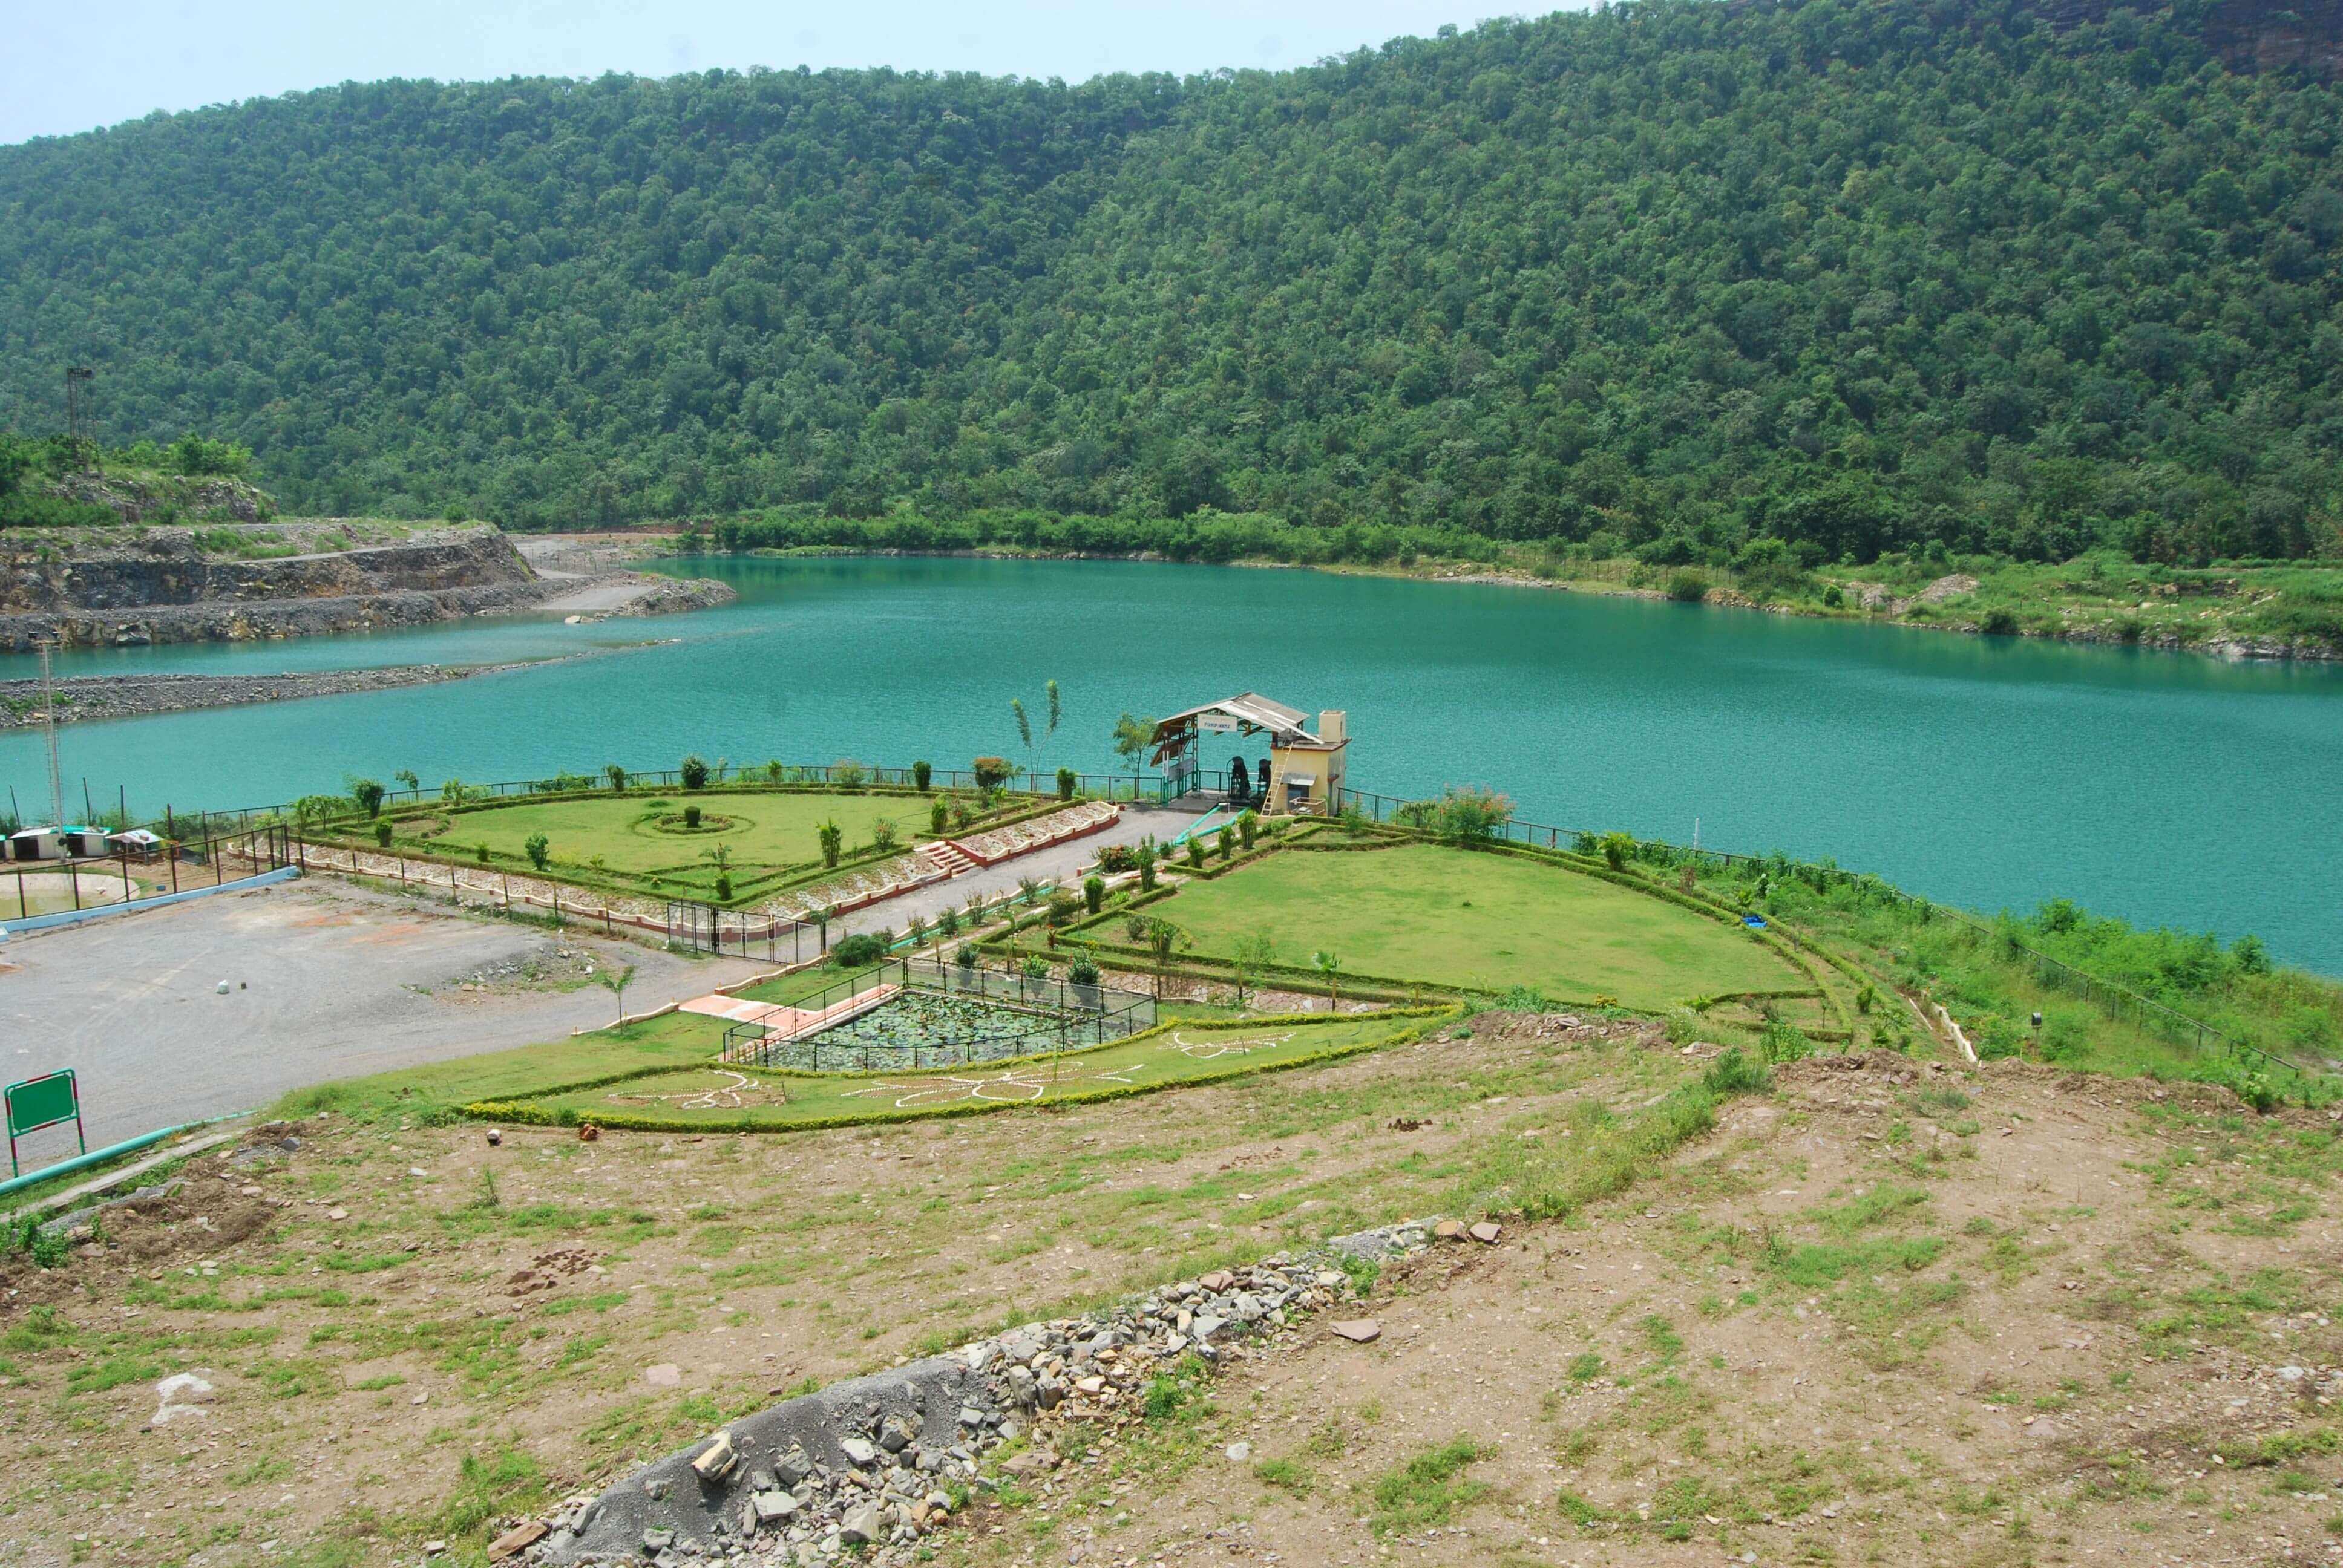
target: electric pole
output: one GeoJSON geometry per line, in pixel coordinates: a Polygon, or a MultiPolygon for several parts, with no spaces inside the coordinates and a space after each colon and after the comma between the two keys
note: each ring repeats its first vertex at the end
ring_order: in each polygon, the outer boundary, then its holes
{"type": "Polygon", "coordinates": [[[52,809],[49,825],[55,827],[63,823],[62,789],[56,727],[56,715],[52,667],[53,641],[44,638],[36,643],[40,660],[43,692],[43,719],[52,809]]]}
{"type": "Polygon", "coordinates": [[[84,469],[95,468],[95,439],[91,433],[94,425],[93,369],[85,366],[74,366],[65,371],[68,437],[75,462],[84,469]]]}

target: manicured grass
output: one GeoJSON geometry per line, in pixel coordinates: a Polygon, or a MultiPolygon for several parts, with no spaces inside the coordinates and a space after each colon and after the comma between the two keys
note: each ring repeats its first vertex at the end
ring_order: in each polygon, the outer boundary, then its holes
{"type": "Polygon", "coordinates": [[[608,1030],[385,1073],[327,1083],[288,1094],[272,1113],[291,1118],[325,1109],[361,1118],[389,1113],[405,1114],[524,1094],[537,1085],[587,1081],[672,1062],[679,1067],[713,1059],[720,1046],[726,1020],[695,1014],[674,1013],[630,1025],[623,1030],[608,1030]]]}
{"type": "Polygon", "coordinates": [[[1162,1085],[1259,1070],[1420,1033],[1429,1020],[1421,1012],[1292,1020],[1179,1022],[1143,1036],[1063,1057],[940,1071],[815,1075],[699,1066],[570,1092],[523,1098],[533,1111],[573,1112],[580,1120],[653,1117],[682,1127],[707,1123],[779,1128],[848,1119],[884,1120],[937,1112],[1041,1105],[1117,1096],[1162,1085]]]}
{"type": "MultiPolygon", "coordinates": [[[[1500,990],[1520,985],[1577,1002],[1610,995],[1625,1006],[1652,1009],[1694,998],[1744,991],[1806,989],[1813,982],[1758,941],[1732,927],[1672,903],[1554,865],[1423,844],[1369,851],[1287,850],[1211,881],[1194,881],[1151,910],[1193,937],[1196,956],[1228,959],[1242,938],[1266,931],[1277,941],[1276,962],[1307,966],[1314,950],[1331,950],[1351,974],[1500,990]]],[[[1119,924],[1093,928],[1101,940],[1124,940],[1119,924]]]]}
{"type": "Polygon", "coordinates": [[[844,852],[850,856],[873,843],[875,824],[882,819],[896,822],[898,842],[905,846],[928,836],[930,797],[830,794],[812,792],[733,792],[713,789],[512,803],[457,811],[444,835],[409,841],[437,853],[468,854],[484,842],[494,855],[519,858],[532,835],[545,834],[555,866],[587,867],[598,855],[613,872],[638,874],[669,868],[704,868],[703,852],[720,845],[728,849],[737,879],[744,869],[813,865],[820,862],[819,828],[834,819],[842,829],[844,852]],[[667,830],[657,825],[664,819],[679,819],[687,805],[698,805],[705,814],[702,831],[667,830]],[[729,818],[732,826],[708,831],[706,820],[729,818]]]}

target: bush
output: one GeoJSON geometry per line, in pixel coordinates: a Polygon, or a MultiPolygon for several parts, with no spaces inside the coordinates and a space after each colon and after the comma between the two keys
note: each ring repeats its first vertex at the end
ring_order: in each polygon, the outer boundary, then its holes
{"type": "Polygon", "coordinates": [[[687,829],[696,829],[699,827],[702,819],[702,808],[694,804],[685,806],[683,812],[684,822],[687,829]]]}
{"type": "Polygon", "coordinates": [[[389,821],[378,819],[374,823],[374,838],[378,847],[387,848],[390,843],[392,836],[392,825],[389,821]]]}
{"type": "Polygon", "coordinates": [[[624,768],[616,764],[608,764],[604,768],[603,772],[610,789],[615,792],[623,792],[627,787],[628,774],[624,768]]]}
{"type": "Polygon", "coordinates": [[[971,772],[980,789],[990,789],[999,788],[1005,783],[1014,771],[1011,764],[1004,758],[989,755],[976,757],[971,763],[971,772]]]}
{"type": "Polygon", "coordinates": [[[1996,608],[1987,611],[1980,621],[1980,630],[1988,636],[2013,636],[2017,634],[2020,628],[2016,614],[2006,608],[1996,608]]]}
{"type": "Polygon", "coordinates": [[[1635,853],[1635,840],[1629,835],[1620,830],[1602,834],[1594,845],[1609,867],[1615,871],[1624,870],[1626,860],[1635,853]]]}
{"type": "Polygon", "coordinates": [[[847,968],[875,963],[888,957],[890,943],[887,933],[880,931],[853,934],[841,939],[831,948],[831,960],[837,967],[847,968]]]}
{"type": "Polygon", "coordinates": [[[1254,811],[1249,809],[1238,816],[1236,823],[1242,847],[1247,850],[1253,849],[1260,822],[1260,819],[1254,811]]]}
{"type": "Polygon", "coordinates": [[[697,752],[686,756],[679,765],[679,777],[683,789],[696,790],[705,788],[709,780],[709,771],[708,763],[697,752]]]}
{"type": "Polygon", "coordinates": [[[1460,844],[1490,839],[1512,818],[1514,808],[1508,796],[1480,787],[1450,787],[1433,808],[1429,826],[1448,840],[1460,844]]]}
{"type": "Polygon", "coordinates": [[[861,789],[868,777],[866,769],[859,760],[842,757],[832,764],[830,771],[831,782],[839,789],[850,791],[861,789]]]}
{"type": "Polygon", "coordinates": [[[1233,857],[1236,841],[1236,834],[1233,827],[1224,826],[1216,834],[1216,843],[1219,858],[1225,862],[1233,857]]]}
{"type": "Polygon", "coordinates": [[[1667,583],[1666,592],[1669,598],[1679,603],[1698,603],[1704,600],[1709,590],[1707,579],[1698,572],[1686,570],[1675,573],[1667,583]]]}
{"type": "Polygon", "coordinates": [[[485,866],[489,863],[490,852],[488,845],[484,842],[477,845],[477,858],[478,863],[485,866]]]}
{"type": "Polygon", "coordinates": [[[1765,1066],[1750,1061],[1738,1047],[1725,1050],[1703,1075],[1703,1083],[1712,1092],[1721,1096],[1745,1093],[1769,1092],[1772,1087],[1771,1074],[1765,1066]]]}
{"type": "Polygon", "coordinates": [[[1078,776],[1071,768],[1061,767],[1056,773],[1057,796],[1060,800],[1071,800],[1074,793],[1078,776]]]}
{"type": "Polygon", "coordinates": [[[733,897],[733,885],[728,872],[719,871],[715,885],[716,899],[720,902],[729,902],[733,897]]]}
{"type": "Polygon", "coordinates": [[[549,863],[549,841],[547,835],[541,832],[530,836],[525,842],[524,849],[527,858],[533,868],[541,872],[547,869],[549,863]]]}
{"type": "Polygon", "coordinates": [[[1203,841],[1199,838],[1192,836],[1186,840],[1186,856],[1190,867],[1201,869],[1207,863],[1203,841]]]}
{"type": "Polygon", "coordinates": [[[889,818],[875,819],[872,824],[872,842],[875,849],[883,852],[896,848],[900,829],[897,821],[889,818]]]}
{"type": "Polygon", "coordinates": [[[1082,886],[1082,896],[1085,908],[1089,913],[1095,914],[1101,910],[1106,890],[1105,883],[1101,877],[1093,875],[1087,878],[1082,886]]]}
{"type": "Polygon", "coordinates": [[[1124,872],[1136,869],[1137,860],[1132,846],[1121,844],[1105,846],[1100,852],[1098,863],[1102,871],[1110,873],[1124,872]]]}
{"type": "Polygon", "coordinates": [[[912,766],[913,781],[916,789],[923,794],[930,790],[932,775],[932,766],[927,759],[915,760],[912,766]]]}
{"type": "Polygon", "coordinates": [[[369,819],[378,816],[385,796],[384,785],[370,779],[357,779],[350,782],[350,796],[369,819]]]}
{"type": "Polygon", "coordinates": [[[957,967],[963,970],[973,970],[978,965],[979,955],[974,944],[963,944],[956,952],[954,960],[957,967]]]}
{"type": "Polygon", "coordinates": [[[1826,608],[1844,608],[1845,597],[1843,590],[1835,583],[1826,587],[1822,597],[1822,602],[1826,608]]]}
{"type": "Polygon", "coordinates": [[[1806,1059],[1814,1054],[1814,1042],[1795,1027],[1780,1020],[1772,1020],[1765,1025],[1761,1037],[1761,1049],[1768,1063],[1779,1063],[1806,1059]]]}
{"type": "Polygon", "coordinates": [[[943,836],[948,829],[949,809],[946,801],[941,799],[938,799],[932,802],[930,816],[930,833],[937,836],[943,836]]]}
{"type": "Polygon", "coordinates": [[[1087,986],[1100,983],[1101,972],[1096,963],[1087,954],[1075,958],[1069,968],[1068,978],[1071,982],[1076,985],[1087,986]]]}
{"type": "Polygon", "coordinates": [[[1051,927],[1062,927],[1080,918],[1085,911],[1084,900],[1070,891],[1059,890],[1051,892],[1046,902],[1046,921],[1051,927]]]}

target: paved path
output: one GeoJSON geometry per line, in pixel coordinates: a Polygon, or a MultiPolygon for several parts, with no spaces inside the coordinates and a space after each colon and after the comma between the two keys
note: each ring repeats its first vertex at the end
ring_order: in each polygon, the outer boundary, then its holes
{"type": "Polygon", "coordinates": [[[1114,822],[1099,832],[919,889],[856,911],[830,926],[831,941],[851,932],[886,928],[900,936],[913,913],[931,921],[948,907],[963,912],[970,895],[981,890],[989,899],[1017,891],[1023,877],[1042,880],[1074,879],[1094,862],[1102,848],[1113,844],[1135,844],[1150,834],[1161,840],[1177,834],[1194,819],[1193,814],[1159,809],[1142,809],[1127,805],[1114,822]]]}
{"type": "MultiPolygon", "coordinates": [[[[451,914],[440,908],[319,878],[12,939],[0,948],[0,1077],[11,1081],[65,1066],[78,1070],[91,1147],[192,1120],[265,1106],[287,1091],[323,1081],[558,1039],[615,1015],[614,998],[598,985],[562,990],[460,991],[458,982],[483,968],[567,949],[638,966],[626,1005],[634,1013],[707,992],[762,968],[739,960],[692,960],[619,942],[451,914]]],[[[40,1133],[28,1151],[45,1162],[73,1151],[70,1130],[40,1133]]]]}

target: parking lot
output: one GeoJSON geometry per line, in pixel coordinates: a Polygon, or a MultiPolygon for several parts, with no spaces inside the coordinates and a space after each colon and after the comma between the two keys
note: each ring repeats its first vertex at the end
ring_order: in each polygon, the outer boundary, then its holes
{"type": "MultiPolygon", "coordinates": [[[[614,997],[586,976],[587,966],[636,965],[626,1007],[636,1013],[756,972],[741,960],[695,960],[618,942],[473,917],[319,878],[15,938],[0,947],[0,1075],[10,1082],[68,1066],[77,1071],[91,1147],[202,1118],[265,1107],[287,1091],[326,1081],[554,1039],[614,1018],[614,997]]],[[[45,1163],[74,1151],[69,1127],[36,1133],[25,1150],[29,1163],[45,1163]]]]}

